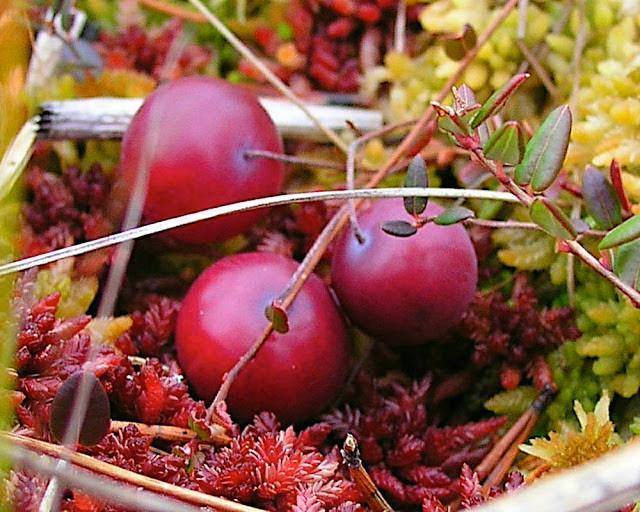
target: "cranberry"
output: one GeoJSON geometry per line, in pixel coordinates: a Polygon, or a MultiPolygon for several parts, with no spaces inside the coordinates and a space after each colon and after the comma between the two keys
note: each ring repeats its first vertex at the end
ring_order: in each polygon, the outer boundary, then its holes
{"type": "MultiPolygon", "coordinates": [[[[335,397],[345,381],[348,371],[349,347],[343,319],[325,284],[315,275],[311,275],[288,311],[289,330],[286,334],[272,333],[255,358],[244,370],[233,384],[227,402],[231,413],[238,421],[247,421],[255,414],[265,410],[273,411],[282,421],[293,422],[302,421],[316,414],[335,397]]],[[[176,342],[178,360],[191,384],[202,399],[211,400],[218,389],[222,378],[260,335],[267,324],[265,310],[283,289],[297,266],[294,260],[273,253],[246,253],[226,257],[209,267],[194,283],[185,298],[177,319],[176,342]]]]}
{"type": "MultiPolygon", "coordinates": [[[[145,218],[152,222],[216,206],[279,193],[283,186],[284,170],[281,162],[260,158],[246,158],[244,152],[249,149],[282,152],[282,142],[271,119],[252,93],[239,86],[208,77],[190,77],[173,81],[160,87],[149,96],[134,117],[123,139],[121,166],[125,184],[131,189],[138,171],[145,161],[144,152],[148,150],[149,182],[144,211],[145,218]]],[[[247,230],[264,215],[264,210],[257,210],[187,226],[173,231],[170,236],[185,242],[202,243],[224,240],[247,230]]]]}
{"type": "MultiPolygon", "coordinates": [[[[473,246],[465,229],[460,225],[444,227],[429,223],[409,238],[398,238],[384,233],[379,226],[385,221],[398,219],[411,220],[402,205],[402,201],[393,199],[376,201],[358,217],[365,240],[361,244],[349,228],[338,240],[334,249],[332,265],[332,278],[333,286],[345,310],[354,323],[368,333],[392,345],[414,345],[438,338],[459,321],[472,300],[477,285],[477,261],[473,246]]],[[[425,214],[434,216],[441,212],[442,208],[430,201],[425,214]]]]}

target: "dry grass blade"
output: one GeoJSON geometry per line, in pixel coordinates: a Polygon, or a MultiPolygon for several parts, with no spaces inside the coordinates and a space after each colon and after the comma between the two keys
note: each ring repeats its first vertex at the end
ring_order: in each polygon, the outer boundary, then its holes
{"type": "Polygon", "coordinates": [[[0,453],[4,457],[13,461],[15,469],[25,469],[36,471],[39,475],[53,477],[59,479],[62,484],[85,492],[94,497],[135,510],[142,510],[146,512],[201,512],[201,507],[190,505],[164,496],[160,498],[158,494],[141,489],[132,487],[115,480],[97,475],[93,472],[79,469],[74,466],[61,469],[58,460],[29,449],[3,442],[0,446],[0,453]]]}
{"type": "MultiPolygon", "coordinates": [[[[212,507],[217,510],[228,512],[259,512],[262,510],[252,507],[170,484],[132,472],[82,454],[69,453],[69,461],[73,464],[92,471],[104,476],[144,489],[190,503],[212,507]]],[[[9,433],[0,433],[0,439],[52,457],[61,457],[65,451],[64,447],[46,442],[9,433]]],[[[115,493],[119,492],[119,487],[117,487],[115,493]]]]}
{"type": "Polygon", "coordinates": [[[334,145],[345,153],[347,152],[347,146],[337,133],[323,125],[309,110],[299,97],[281,80],[258,58],[253,53],[234,33],[199,0],[189,0],[189,2],[201,12],[209,22],[227,41],[232,46],[244,57],[251,62],[275,88],[307,115],[307,116],[327,137],[334,145]]]}
{"type": "Polygon", "coordinates": [[[0,265],[0,276],[22,271],[70,257],[80,255],[128,241],[163,232],[172,229],[201,221],[260,208],[307,202],[330,200],[346,200],[351,198],[374,199],[378,198],[427,197],[489,199],[508,202],[518,202],[511,193],[485,190],[440,188],[383,188],[381,189],[365,189],[294,193],[249,200],[213,208],[145,225],[132,229],[28,258],[0,265]]]}

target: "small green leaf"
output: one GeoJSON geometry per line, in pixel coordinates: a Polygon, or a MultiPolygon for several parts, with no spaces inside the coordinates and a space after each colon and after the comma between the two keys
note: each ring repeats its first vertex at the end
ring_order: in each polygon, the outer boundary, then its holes
{"type": "Polygon", "coordinates": [[[495,131],[483,145],[483,151],[486,157],[492,160],[500,161],[510,165],[515,165],[519,163],[522,158],[525,149],[524,138],[520,125],[514,121],[509,121],[495,131]]]}
{"type": "Polygon", "coordinates": [[[621,205],[617,195],[613,187],[602,173],[597,169],[591,166],[587,166],[583,175],[582,192],[587,211],[593,218],[598,228],[603,229],[610,229],[616,226],[622,222],[621,205]]]}
{"type": "Polygon", "coordinates": [[[286,311],[279,303],[273,302],[265,309],[265,315],[267,319],[271,322],[275,331],[283,334],[289,331],[288,315],[286,311]]]}
{"type": "Polygon", "coordinates": [[[276,28],[278,36],[282,41],[290,41],[293,37],[293,29],[289,23],[281,22],[277,24],[276,28]]]}
{"type": "Polygon", "coordinates": [[[445,39],[444,44],[444,50],[448,57],[454,60],[458,61],[463,59],[469,51],[475,47],[477,40],[477,36],[475,31],[471,25],[467,23],[464,25],[462,33],[456,36],[445,39]]]}
{"type": "Polygon", "coordinates": [[[201,424],[201,422],[194,419],[194,417],[190,415],[188,421],[188,425],[189,429],[196,433],[198,439],[202,441],[209,441],[211,438],[211,432],[201,424]]]}
{"type": "Polygon", "coordinates": [[[554,182],[560,171],[567,151],[572,121],[571,111],[567,105],[563,105],[551,112],[527,144],[523,160],[515,169],[515,181],[520,185],[526,185],[530,183],[533,190],[539,192],[546,190],[554,182]]]}
{"type": "Polygon", "coordinates": [[[523,73],[513,76],[508,82],[493,93],[479,110],[474,115],[470,123],[471,128],[475,129],[488,118],[499,113],[505,105],[507,101],[511,98],[519,87],[530,75],[527,73],[523,73]]]}
{"type": "Polygon", "coordinates": [[[413,235],[417,232],[417,228],[412,224],[406,221],[402,220],[392,220],[384,222],[381,226],[381,229],[386,233],[393,236],[400,237],[409,237],[413,235]]]}
{"type": "Polygon", "coordinates": [[[640,238],[640,216],[637,215],[630,218],[609,232],[599,244],[599,249],[602,250],[610,249],[633,241],[640,238]]]}
{"type": "Polygon", "coordinates": [[[565,240],[574,240],[577,236],[577,232],[571,221],[562,210],[545,197],[540,196],[535,198],[530,208],[530,216],[533,222],[540,226],[544,231],[553,236],[565,240]]]}
{"type": "MultiPolygon", "coordinates": [[[[416,155],[408,166],[407,174],[404,181],[404,187],[409,188],[426,188],[428,185],[428,178],[426,164],[425,160],[419,155],[416,155]]],[[[404,209],[412,216],[419,216],[426,208],[428,201],[428,197],[404,197],[404,209]]]]}
{"type": "Polygon", "coordinates": [[[635,241],[624,245],[615,250],[613,261],[613,269],[616,275],[625,283],[637,290],[640,289],[640,240],[635,241]]]}
{"type": "Polygon", "coordinates": [[[459,206],[454,206],[446,209],[436,217],[432,220],[435,224],[445,226],[455,224],[474,217],[475,215],[473,211],[467,208],[459,206]]]}

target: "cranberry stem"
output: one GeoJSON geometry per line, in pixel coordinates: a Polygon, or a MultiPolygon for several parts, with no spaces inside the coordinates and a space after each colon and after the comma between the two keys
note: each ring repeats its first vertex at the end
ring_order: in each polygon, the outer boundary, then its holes
{"type": "Polygon", "coordinates": [[[288,155],[264,150],[251,149],[244,151],[244,157],[248,159],[261,158],[279,161],[296,165],[301,165],[310,167],[314,167],[332,169],[343,171],[345,170],[345,166],[339,162],[300,157],[292,155],[288,155]]]}
{"type": "MultiPolygon", "coordinates": [[[[627,297],[636,308],[640,308],[640,293],[623,281],[610,270],[604,267],[599,260],[595,257],[576,240],[565,240],[563,241],[571,252],[585,264],[608,281],[627,297]]],[[[467,149],[476,159],[485,168],[501,179],[502,185],[519,200],[522,204],[528,208],[533,203],[533,197],[518,185],[508,176],[501,172],[501,168],[494,162],[487,159],[479,147],[468,147],[467,149]]]]}
{"type": "MultiPolygon", "coordinates": [[[[347,203],[338,211],[324,228],[290,280],[277,301],[286,309],[293,301],[309,276],[313,271],[330,244],[348,220],[350,208],[347,203]]],[[[518,0],[509,0],[478,39],[475,47],[468,52],[456,71],[438,93],[435,100],[443,101],[449,93],[449,91],[460,79],[481,48],[506,19],[518,3],[518,0]]],[[[434,109],[430,106],[421,117],[384,165],[367,183],[367,187],[372,188],[377,186],[396,164],[406,156],[408,151],[423,134],[424,130],[433,121],[434,109]]],[[[226,376],[207,413],[208,418],[213,417],[217,408],[227,396],[233,381],[242,370],[255,356],[273,330],[273,326],[270,322],[261,335],[226,376]]],[[[207,16],[209,20],[230,42],[237,39],[199,0],[188,0],[207,16]]],[[[361,143],[361,137],[352,142],[349,149],[361,143]]],[[[252,53],[242,45],[242,54],[252,53]]],[[[362,137],[372,137],[374,131],[362,137]]],[[[377,133],[386,133],[384,128],[377,133]]]]}

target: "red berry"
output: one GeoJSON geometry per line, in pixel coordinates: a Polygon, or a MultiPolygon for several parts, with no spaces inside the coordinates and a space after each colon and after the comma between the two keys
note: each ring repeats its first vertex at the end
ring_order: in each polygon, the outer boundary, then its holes
{"type": "MultiPolygon", "coordinates": [[[[238,421],[247,421],[255,414],[265,410],[274,412],[282,421],[291,422],[303,421],[317,413],[335,397],[346,379],[348,369],[349,347],[342,317],[327,288],[319,277],[311,275],[288,311],[289,330],[286,334],[272,333],[255,358],[244,370],[233,384],[228,399],[229,411],[238,421]]],[[[199,396],[208,401],[215,395],[223,377],[261,334],[267,324],[265,310],[283,289],[298,265],[295,261],[280,255],[265,253],[246,253],[223,258],[207,269],[193,284],[185,298],[178,316],[176,334],[176,346],[179,363],[199,396]]]]}
{"type": "MultiPolygon", "coordinates": [[[[393,345],[407,345],[418,344],[440,337],[460,320],[473,298],[477,282],[477,262],[473,246],[464,228],[460,225],[444,227],[429,223],[409,238],[397,238],[384,233],[379,226],[385,221],[400,219],[411,221],[400,200],[393,199],[374,202],[369,209],[359,216],[359,223],[365,238],[364,243],[360,244],[350,229],[336,243],[333,254],[332,271],[333,286],[345,310],[354,323],[365,331],[393,345]]],[[[441,212],[442,208],[430,201],[425,214],[433,216],[441,212]]]]}
{"type": "MultiPolygon", "coordinates": [[[[152,222],[216,206],[258,197],[277,194],[281,191],[284,171],[282,163],[262,158],[245,158],[244,152],[250,149],[282,152],[282,142],[271,119],[251,92],[222,80],[205,77],[190,77],[177,80],[160,87],[148,97],[133,119],[123,139],[121,163],[122,173],[129,189],[134,185],[136,175],[145,159],[142,153],[148,149],[149,185],[144,210],[146,220],[152,222]]],[[[247,230],[265,214],[263,209],[186,226],[170,233],[172,237],[189,243],[204,243],[224,240],[247,230]]]]}

